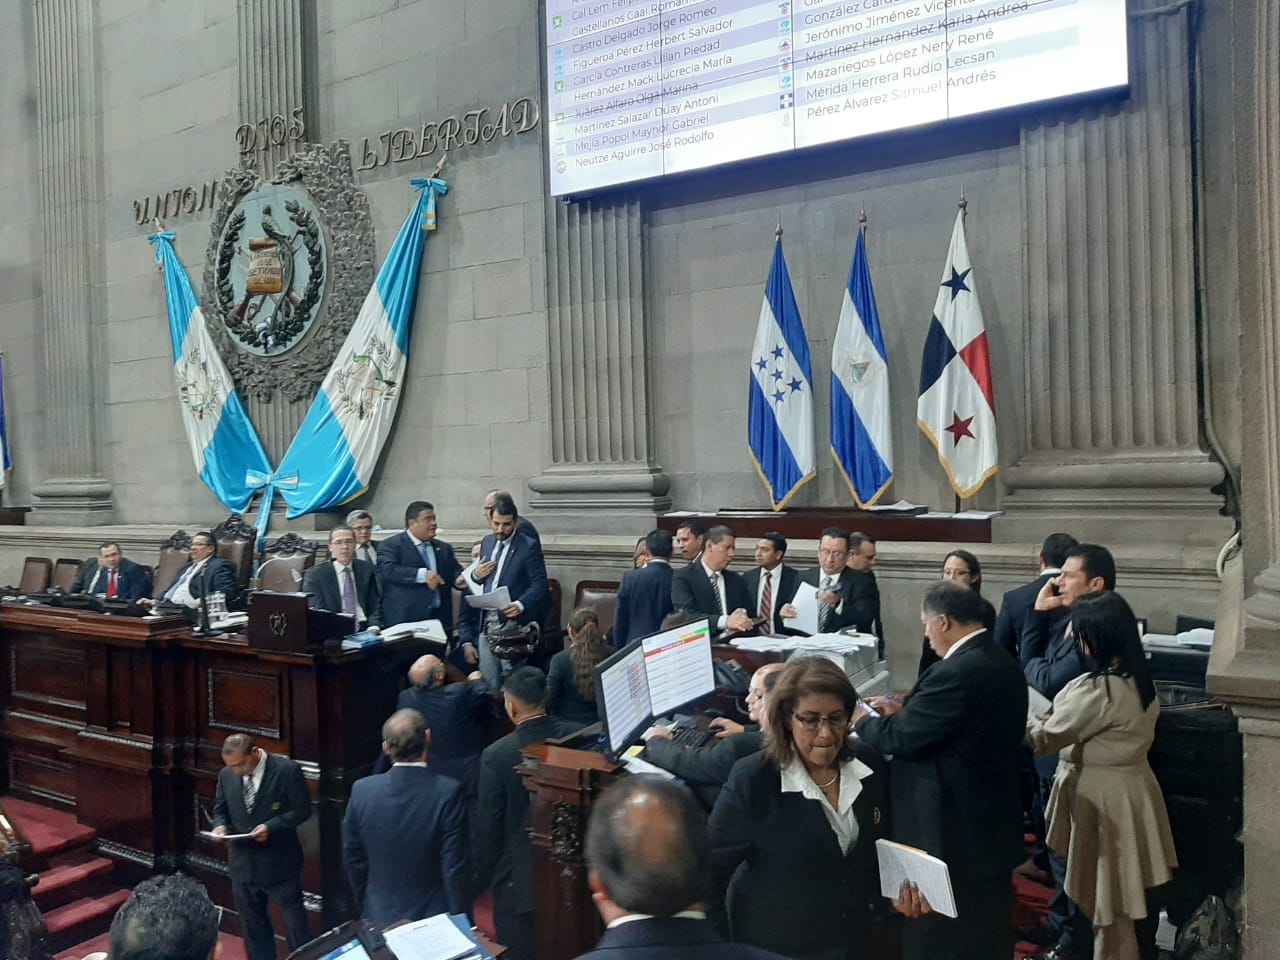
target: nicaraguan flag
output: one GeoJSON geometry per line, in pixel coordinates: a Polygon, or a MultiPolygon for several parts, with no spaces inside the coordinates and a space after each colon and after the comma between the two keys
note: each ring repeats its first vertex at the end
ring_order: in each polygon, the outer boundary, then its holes
{"type": "Polygon", "coordinates": [[[859,230],[832,350],[831,397],[831,449],[834,458],[860,509],[875,504],[893,480],[893,466],[887,358],[867,261],[863,233],[859,230]]]}
{"type": "Polygon", "coordinates": [[[287,505],[289,518],[335,506],[364,493],[392,425],[404,383],[419,272],[426,231],[435,229],[436,196],[447,192],[447,183],[438,179],[416,179],[411,182],[420,195],[394,241],[362,307],[304,421],[273,477],[263,478],[267,497],[276,486],[287,505]]]}
{"type": "Polygon", "coordinates": [[[816,473],[811,363],[807,341],[786,266],[780,238],[777,240],[752,352],[749,406],[749,444],[753,460],[770,491],[773,510],[781,510],[793,494],[816,473]]]}
{"type": "Polygon", "coordinates": [[[198,475],[223,505],[234,512],[243,512],[256,489],[246,481],[247,471],[269,472],[269,461],[210,335],[188,277],[173,247],[174,233],[160,231],[149,238],[156,247],[156,260],[163,268],[175,374],[185,430],[198,475]]]}
{"type": "Polygon", "coordinates": [[[938,451],[938,456],[956,494],[962,498],[972,497],[999,468],[994,399],[988,344],[964,234],[963,211],[956,218],[923,355],[918,404],[918,424],[938,451]]]}

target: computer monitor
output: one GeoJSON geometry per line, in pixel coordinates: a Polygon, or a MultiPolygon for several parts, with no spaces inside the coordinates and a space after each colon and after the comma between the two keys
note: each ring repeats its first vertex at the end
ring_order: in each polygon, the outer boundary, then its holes
{"type": "Polygon", "coordinates": [[[635,739],[652,718],[649,689],[645,666],[645,653],[641,642],[637,639],[596,666],[596,689],[597,703],[606,749],[610,756],[617,758],[635,739]]]}
{"type": "Polygon", "coordinates": [[[715,685],[709,621],[705,619],[675,627],[641,639],[652,716],[659,717],[715,692],[715,685]]]}

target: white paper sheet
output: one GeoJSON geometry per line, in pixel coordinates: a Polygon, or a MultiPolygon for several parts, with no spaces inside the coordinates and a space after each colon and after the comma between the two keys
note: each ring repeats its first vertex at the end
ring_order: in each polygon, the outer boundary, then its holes
{"type": "Polygon", "coordinates": [[[464,600],[469,607],[485,610],[499,610],[511,604],[508,587],[500,586],[491,592],[465,596],[464,600]]]}
{"type": "Polygon", "coordinates": [[[1039,716],[1048,715],[1052,708],[1052,702],[1032,687],[1028,686],[1028,704],[1027,717],[1029,721],[1039,716]]]}
{"type": "Polygon", "coordinates": [[[789,628],[799,630],[807,634],[816,634],[818,630],[818,616],[819,606],[817,598],[818,588],[801,582],[791,603],[796,609],[797,617],[783,620],[784,625],[789,628]]]}
{"type": "Polygon", "coordinates": [[[901,885],[905,880],[915,884],[934,912],[953,918],[957,917],[957,913],[947,863],[919,849],[883,839],[877,839],[876,844],[882,895],[892,900],[899,896],[901,885]]]}
{"type": "Polygon", "coordinates": [[[235,834],[228,833],[226,834],[216,834],[211,831],[206,830],[202,830],[198,832],[200,836],[217,841],[231,841],[249,839],[253,836],[249,833],[235,834]]]}
{"type": "Polygon", "coordinates": [[[449,960],[476,953],[477,944],[464,935],[454,924],[447,914],[440,914],[385,931],[384,939],[400,960],[449,960]]]}

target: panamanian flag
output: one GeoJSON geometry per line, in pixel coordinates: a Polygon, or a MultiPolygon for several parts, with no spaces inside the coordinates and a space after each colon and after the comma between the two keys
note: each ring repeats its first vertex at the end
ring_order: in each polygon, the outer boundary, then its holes
{"type": "Polygon", "coordinates": [[[447,192],[446,181],[433,178],[410,181],[419,195],[390,248],[370,290],[305,419],[275,473],[261,479],[267,498],[275,488],[288,506],[288,518],[336,506],[360,495],[368,488],[373,470],[392,426],[404,383],[420,266],[427,232],[436,229],[436,197],[447,192]]]}
{"type": "Polygon", "coordinates": [[[752,350],[749,402],[749,446],[754,463],[770,492],[773,510],[781,510],[800,487],[815,475],[816,467],[812,378],[808,344],[778,237],[752,350]]]}
{"type": "Polygon", "coordinates": [[[988,344],[964,234],[963,211],[958,212],[923,354],[917,413],[919,426],[937,449],[938,457],[957,496],[971,498],[998,469],[998,453],[993,389],[988,344]]]}
{"type": "Polygon", "coordinates": [[[893,480],[893,462],[887,357],[868,266],[863,232],[859,230],[832,350],[831,385],[831,450],[837,466],[860,509],[877,502],[893,480]]]}
{"type": "Polygon", "coordinates": [[[198,476],[227,509],[243,513],[257,488],[246,480],[248,471],[268,472],[269,461],[230,376],[208,332],[206,322],[186,272],[173,247],[174,232],[157,232],[149,237],[163,271],[175,374],[184,427],[198,476]]]}

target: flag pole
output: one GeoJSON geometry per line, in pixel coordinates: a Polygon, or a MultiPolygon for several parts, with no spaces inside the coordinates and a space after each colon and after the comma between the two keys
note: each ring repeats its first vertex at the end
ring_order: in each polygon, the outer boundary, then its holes
{"type": "Polygon", "coordinates": [[[865,208],[861,208],[858,220],[860,230],[865,240],[865,236],[867,232],[868,218],[865,211],[865,208]]]}
{"type": "MultiPolygon", "coordinates": [[[[961,185],[960,199],[958,202],[958,207],[961,212],[962,221],[967,223],[967,212],[968,202],[965,196],[963,182],[961,185]]],[[[953,513],[961,513],[962,499],[958,493],[953,493],[953,513]]]]}
{"type": "Polygon", "coordinates": [[[775,231],[775,241],[777,242],[781,240],[784,231],[781,222],[781,217],[779,212],[777,224],[775,231]]]}

